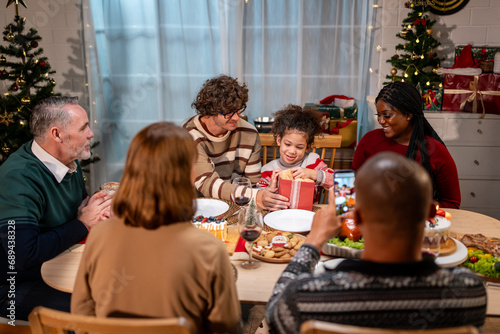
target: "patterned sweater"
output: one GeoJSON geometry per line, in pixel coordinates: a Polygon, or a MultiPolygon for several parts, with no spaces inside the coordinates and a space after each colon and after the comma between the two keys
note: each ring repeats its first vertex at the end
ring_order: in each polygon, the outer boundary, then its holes
{"type": "Polygon", "coordinates": [[[322,321],[369,327],[401,329],[427,329],[473,325],[482,330],[486,314],[486,292],[482,279],[466,268],[445,269],[438,267],[429,257],[420,262],[392,264],[372,262],[354,259],[345,259],[336,268],[317,275],[312,274],[320,256],[318,250],[310,245],[304,245],[293,258],[279,279],[271,296],[266,313],[266,320],[274,333],[299,333],[301,324],[308,320],[314,319],[322,321]]]}
{"type": "Polygon", "coordinates": [[[270,183],[272,172],[277,169],[282,170],[290,169],[295,167],[299,167],[311,169],[319,171],[315,186],[315,201],[318,201],[320,193],[319,192],[319,187],[323,187],[327,189],[331,188],[334,183],[334,171],[327,166],[317,153],[311,152],[306,154],[302,160],[293,165],[287,164],[280,159],[273,160],[262,167],[261,172],[261,178],[259,182],[259,186],[264,187],[268,187],[270,183]]]}
{"type": "MultiPolygon", "coordinates": [[[[198,159],[195,166],[196,178],[195,183],[195,187],[206,197],[218,198],[227,200],[231,200],[232,185],[230,183],[232,179],[238,176],[244,176],[249,177],[253,184],[257,183],[260,177],[261,161],[260,157],[261,145],[257,130],[251,124],[240,118],[234,131],[230,131],[222,137],[215,137],[205,131],[199,120],[200,116],[196,115],[187,121],[184,125],[196,142],[198,153],[198,159]]],[[[253,189],[253,197],[258,190],[253,189]]]]}

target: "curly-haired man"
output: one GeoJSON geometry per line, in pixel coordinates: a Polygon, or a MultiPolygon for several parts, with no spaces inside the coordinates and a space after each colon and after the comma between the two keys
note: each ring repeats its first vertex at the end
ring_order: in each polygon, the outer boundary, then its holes
{"type": "MultiPolygon", "coordinates": [[[[196,109],[197,115],[189,119],[184,125],[196,141],[198,150],[198,159],[196,165],[196,174],[195,187],[206,197],[217,198],[231,200],[231,180],[238,176],[247,176],[255,185],[260,178],[261,161],[260,157],[261,145],[257,130],[250,124],[240,117],[246,108],[246,104],[248,100],[248,89],[246,84],[239,84],[237,80],[226,75],[220,75],[205,82],[191,106],[196,109]]],[[[289,207],[288,198],[265,190],[252,189],[253,194],[259,206],[271,210],[283,209],[289,207]]]]}

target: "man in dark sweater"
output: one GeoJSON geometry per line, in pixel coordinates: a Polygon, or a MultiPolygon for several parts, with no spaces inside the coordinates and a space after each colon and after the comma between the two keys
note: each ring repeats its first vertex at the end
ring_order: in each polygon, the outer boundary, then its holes
{"type": "Polygon", "coordinates": [[[71,295],[52,289],[43,282],[40,271],[42,264],[86,237],[89,229],[110,214],[110,197],[103,193],[98,193],[89,198],[86,191],[81,167],[77,159],[88,159],[90,155],[90,141],[93,136],[85,110],[77,104],[77,98],[61,97],[51,97],[41,101],[33,110],[30,121],[30,129],[33,134],[34,139],[25,144],[9,157],[0,168],[0,316],[9,318],[14,325],[16,319],[25,320],[33,308],[38,305],[69,312],[71,295]]]}
{"type": "MultiPolygon", "coordinates": [[[[301,324],[309,319],[368,327],[408,329],[427,329],[473,325],[482,330],[486,313],[486,292],[482,279],[466,268],[441,268],[436,265],[432,257],[423,255],[421,249],[425,219],[436,214],[435,204],[432,200],[432,187],[429,175],[420,165],[398,154],[386,152],[369,159],[356,174],[356,205],[354,217],[364,237],[364,250],[360,259],[345,259],[333,269],[317,275],[312,274],[320,256],[319,251],[326,242],[338,233],[340,226],[333,200],[328,207],[317,212],[313,221],[312,228],[303,245],[291,261],[276,284],[266,312],[266,320],[275,333],[299,333],[301,324]]],[[[331,189],[329,198],[334,199],[331,189]]]]}

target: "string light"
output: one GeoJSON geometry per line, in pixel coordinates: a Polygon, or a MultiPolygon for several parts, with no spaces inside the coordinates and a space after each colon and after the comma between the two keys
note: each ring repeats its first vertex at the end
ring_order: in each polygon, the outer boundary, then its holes
{"type": "Polygon", "coordinates": [[[405,71],[404,76],[404,77],[408,77],[408,75],[405,71]]]}
{"type": "Polygon", "coordinates": [[[418,74],[419,73],[417,69],[414,73],[415,76],[418,75],[418,74]]]}
{"type": "Polygon", "coordinates": [[[418,37],[417,36],[416,43],[419,43],[420,41],[418,37]]]}
{"type": "Polygon", "coordinates": [[[408,29],[411,29],[412,27],[410,23],[408,26],[408,29]]]}
{"type": "Polygon", "coordinates": [[[439,86],[441,89],[443,85],[442,84],[441,82],[439,85],[439,86]]]}
{"type": "Polygon", "coordinates": [[[428,87],[430,85],[430,81],[427,81],[426,84],[428,87]]]}

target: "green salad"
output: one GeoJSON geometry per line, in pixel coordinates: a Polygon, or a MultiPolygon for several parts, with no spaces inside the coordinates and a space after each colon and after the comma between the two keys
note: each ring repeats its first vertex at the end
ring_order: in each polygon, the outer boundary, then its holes
{"type": "Polygon", "coordinates": [[[343,240],[338,237],[336,237],[328,241],[329,244],[333,244],[333,245],[346,247],[358,249],[363,249],[364,247],[364,241],[362,237],[358,242],[355,242],[347,238],[343,240]]]}
{"type": "Polygon", "coordinates": [[[479,249],[469,248],[467,260],[462,265],[472,270],[477,273],[481,274],[488,277],[496,278],[500,278],[500,258],[491,255],[479,249]]]}

